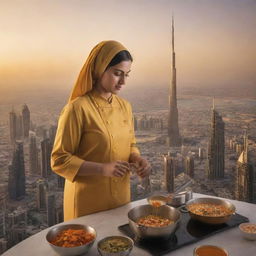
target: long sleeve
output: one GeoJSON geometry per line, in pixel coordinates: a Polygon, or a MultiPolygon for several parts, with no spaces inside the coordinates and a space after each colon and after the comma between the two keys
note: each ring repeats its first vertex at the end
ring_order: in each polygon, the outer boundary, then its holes
{"type": "Polygon", "coordinates": [[[52,152],[51,157],[51,166],[53,171],[59,175],[67,179],[72,182],[74,181],[80,167],[84,160],[78,157],[76,154],[77,153],[81,137],[83,126],[81,110],[80,112],[78,107],[76,110],[74,104],[70,103],[66,105],[61,114],[59,120],[58,127],[52,152]]]}

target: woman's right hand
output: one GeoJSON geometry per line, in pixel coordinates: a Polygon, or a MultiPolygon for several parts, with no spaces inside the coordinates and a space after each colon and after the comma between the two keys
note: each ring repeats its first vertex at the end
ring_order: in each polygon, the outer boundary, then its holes
{"type": "Polygon", "coordinates": [[[127,173],[125,172],[129,172],[129,163],[124,161],[116,161],[114,162],[108,163],[104,163],[102,166],[102,174],[103,176],[112,177],[122,177],[127,173]]]}

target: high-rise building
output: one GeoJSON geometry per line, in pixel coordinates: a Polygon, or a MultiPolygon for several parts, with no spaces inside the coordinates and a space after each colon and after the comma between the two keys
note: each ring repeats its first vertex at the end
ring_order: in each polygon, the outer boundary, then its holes
{"type": "Polygon", "coordinates": [[[225,158],[224,154],[225,150],[225,145],[224,132],[225,124],[223,120],[222,121],[222,116],[215,110],[214,101],[213,99],[212,118],[210,132],[210,140],[208,146],[208,153],[207,166],[208,178],[211,179],[215,179],[224,178],[224,172],[225,164],[224,162],[225,158]]]}
{"type": "Polygon", "coordinates": [[[174,181],[176,169],[176,162],[175,157],[173,157],[169,155],[165,155],[163,156],[164,164],[164,186],[166,191],[170,193],[174,192],[174,181]]]}
{"type": "Polygon", "coordinates": [[[172,79],[170,88],[169,93],[169,105],[168,126],[168,145],[171,147],[177,147],[181,146],[181,137],[179,132],[178,117],[177,99],[176,86],[177,79],[176,78],[176,64],[174,46],[174,21],[172,17],[172,79]]]}
{"type": "Polygon", "coordinates": [[[55,195],[53,194],[47,194],[47,223],[49,227],[56,224],[56,208],[55,195]]]}
{"type": "Polygon", "coordinates": [[[191,156],[187,156],[185,159],[185,168],[186,174],[190,176],[192,179],[194,176],[194,158],[191,156]]]}
{"type": "Polygon", "coordinates": [[[28,237],[26,232],[27,226],[27,210],[26,210],[19,207],[17,209],[7,215],[7,227],[8,225],[7,231],[7,235],[8,247],[9,249],[12,245],[13,246],[28,237]]]}
{"type": "Polygon", "coordinates": [[[19,114],[17,115],[16,116],[16,139],[19,140],[23,140],[24,136],[23,121],[23,117],[19,114]]]}
{"type": "Polygon", "coordinates": [[[57,180],[58,188],[60,189],[64,189],[65,182],[65,178],[61,177],[63,176],[57,175],[57,180]]]}
{"type": "Polygon", "coordinates": [[[41,169],[41,175],[43,178],[47,178],[50,174],[51,176],[50,155],[51,157],[52,144],[50,142],[49,138],[47,138],[42,141],[41,142],[41,158],[42,162],[41,169]]]}
{"type": "Polygon", "coordinates": [[[23,134],[24,138],[28,138],[29,137],[30,123],[30,112],[27,105],[25,104],[24,103],[22,110],[22,116],[23,130],[23,134]]]}
{"type": "Polygon", "coordinates": [[[45,211],[46,209],[46,204],[47,188],[47,184],[45,180],[39,179],[37,182],[37,209],[40,211],[45,211]]]}
{"type": "Polygon", "coordinates": [[[9,167],[9,173],[8,186],[9,196],[11,199],[18,200],[24,197],[25,195],[25,167],[24,162],[23,143],[20,141],[16,141],[15,147],[14,149],[12,162],[10,166],[9,167]]]}
{"type": "Polygon", "coordinates": [[[16,113],[14,111],[13,109],[9,114],[9,121],[10,135],[10,139],[11,143],[15,143],[17,137],[16,132],[17,114],[16,116],[16,113]]]}
{"type": "Polygon", "coordinates": [[[39,156],[39,151],[37,147],[36,137],[35,134],[31,133],[30,137],[29,148],[29,174],[32,175],[40,175],[40,171],[39,156]]]}
{"type": "Polygon", "coordinates": [[[237,162],[237,179],[236,184],[237,182],[236,199],[252,203],[256,203],[256,155],[255,150],[250,150],[250,148],[248,144],[248,139],[246,134],[244,137],[244,145],[243,147],[244,149],[240,155],[237,162]]]}

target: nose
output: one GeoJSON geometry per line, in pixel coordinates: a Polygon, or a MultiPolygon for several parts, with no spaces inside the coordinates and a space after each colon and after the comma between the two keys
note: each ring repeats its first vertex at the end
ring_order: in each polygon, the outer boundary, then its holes
{"type": "Polygon", "coordinates": [[[120,85],[125,85],[126,81],[126,76],[124,74],[120,77],[119,82],[120,85]]]}

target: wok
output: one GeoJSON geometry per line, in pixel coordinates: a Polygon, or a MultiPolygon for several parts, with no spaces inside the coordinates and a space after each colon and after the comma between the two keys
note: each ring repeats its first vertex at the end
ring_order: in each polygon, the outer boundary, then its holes
{"type": "Polygon", "coordinates": [[[191,218],[195,220],[199,221],[203,223],[215,225],[216,224],[222,224],[227,222],[235,212],[236,209],[234,205],[230,202],[226,200],[217,198],[196,198],[198,199],[193,199],[189,201],[186,203],[186,207],[189,213],[191,218]],[[224,216],[206,216],[199,215],[194,213],[189,210],[189,206],[196,203],[202,203],[213,204],[222,205],[226,207],[227,209],[231,210],[232,213],[224,216]]]}
{"type": "Polygon", "coordinates": [[[157,209],[157,215],[161,217],[166,218],[167,218],[173,221],[173,223],[163,227],[149,227],[137,224],[138,219],[150,215],[156,215],[155,213],[156,208],[152,206],[147,204],[148,205],[142,205],[132,208],[128,213],[129,225],[136,237],[141,238],[167,238],[174,234],[176,230],[177,229],[181,218],[181,214],[178,210],[173,207],[166,205],[164,205],[158,208],[157,209]]]}

